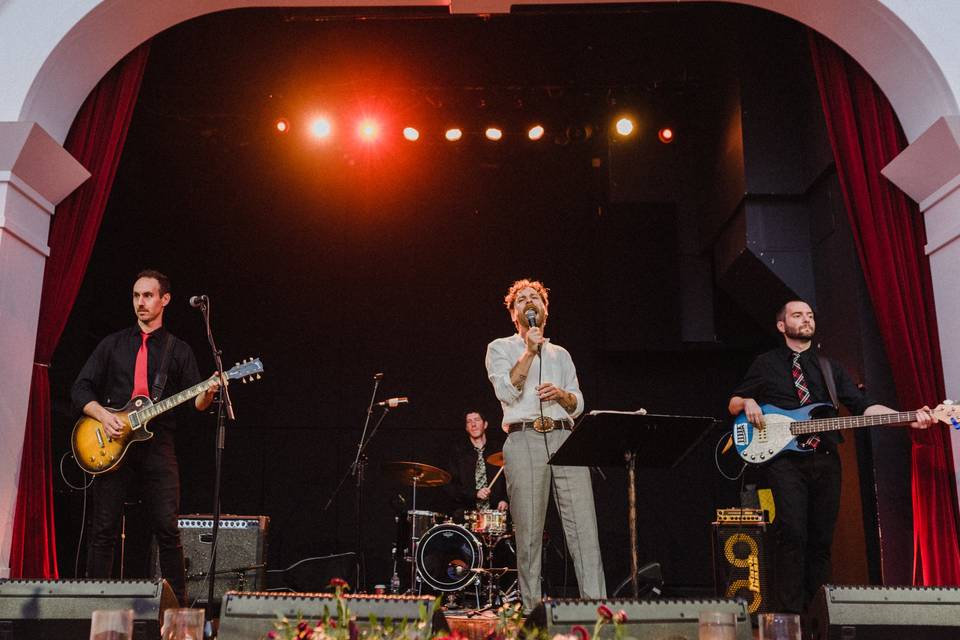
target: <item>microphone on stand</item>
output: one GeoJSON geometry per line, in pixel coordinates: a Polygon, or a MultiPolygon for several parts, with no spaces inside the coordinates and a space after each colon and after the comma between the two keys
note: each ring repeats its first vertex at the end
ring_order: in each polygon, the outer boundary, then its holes
{"type": "Polygon", "coordinates": [[[209,301],[209,298],[204,294],[200,294],[202,295],[196,296],[196,295],[189,298],[189,302],[190,306],[195,308],[199,308],[209,301]]]}
{"type": "Polygon", "coordinates": [[[400,405],[409,403],[408,397],[395,397],[376,403],[376,406],[380,407],[384,407],[395,408],[400,405]]]}

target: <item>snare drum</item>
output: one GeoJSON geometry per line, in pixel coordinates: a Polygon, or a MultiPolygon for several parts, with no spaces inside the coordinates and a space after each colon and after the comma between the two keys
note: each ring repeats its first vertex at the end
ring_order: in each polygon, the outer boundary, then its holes
{"type": "Polygon", "coordinates": [[[479,510],[465,513],[465,518],[468,526],[474,533],[493,535],[501,535],[507,532],[507,512],[496,510],[479,510]]]}

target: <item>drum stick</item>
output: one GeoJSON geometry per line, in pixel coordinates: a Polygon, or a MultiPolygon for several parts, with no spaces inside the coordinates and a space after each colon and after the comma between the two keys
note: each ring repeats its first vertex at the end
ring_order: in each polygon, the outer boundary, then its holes
{"type": "Polygon", "coordinates": [[[502,473],[505,467],[501,467],[497,473],[494,478],[490,483],[487,488],[491,490],[493,486],[502,473]]]}

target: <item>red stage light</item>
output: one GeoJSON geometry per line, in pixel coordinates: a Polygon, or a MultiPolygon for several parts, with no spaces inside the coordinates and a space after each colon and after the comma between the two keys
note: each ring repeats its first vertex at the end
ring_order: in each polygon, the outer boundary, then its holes
{"type": "Polygon", "coordinates": [[[317,117],[311,122],[310,131],[313,136],[320,139],[328,138],[332,132],[332,126],[329,120],[325,117],[317,117]]]}
{"type": "Polygon", "coordinates": [[[449,141],[453,142],[458,141],[462,138],[463,134],[462,130],[458,128],[449,128],[445,133],[445,138],[449,141]]]}
{"type": "Polygon", "coordinates": [[[501,129],[494,127],[488,127],[485,131],[486,138],[492,141],[498,141],[502,139],[503,133],[501,129]]]}
{"type": "Polygon", "coordinates": [[[668,144],[673,142],[675,138],[675,135],[672,129],[673,128],[666,127],[659,129],[658,136],[659,140],[664,144],[668,144]]]}
{"type": "Polygon", "coordinates": [[[411,141],[417,141],[420,136],[420,132],[416,128],[412,127],[405,127],[403,130],[403,135],[406,140],[411,141]]]}
{"type": "Polygon", "coordinates": [[[380,133],[380,123],[371,118],[365,118],[359,122],[357,130],[358,136],[365,142],[371,143],[376,141],[379,137],[380,133]]]}
{"type": "Polygon", "coordinates": [[[531,127],[528,131],[528,138],[533,141],[538,141],[544,136],[545,130],[543,126],[538,124],[531,127]]]}
{"type": "Polygon", "coordinates": [[[290,128],[290,123],[285,119],[280,117],[275,123],[275,127],[278,133],[284,133],[288,132],[290,128]]]}

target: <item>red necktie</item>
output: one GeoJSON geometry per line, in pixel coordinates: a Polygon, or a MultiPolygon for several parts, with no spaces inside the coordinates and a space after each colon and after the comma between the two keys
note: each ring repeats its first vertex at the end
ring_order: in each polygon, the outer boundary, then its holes
{"type": "Polygon", "coordinates": [[[131,397],[140,395],[149,397],[148,376],[147,360],[148,356],[147,340],[150,334],[141,332],[142,339],[142,343],[138,352],[135,365],[134,378],[134,387],[131,397]]]}

